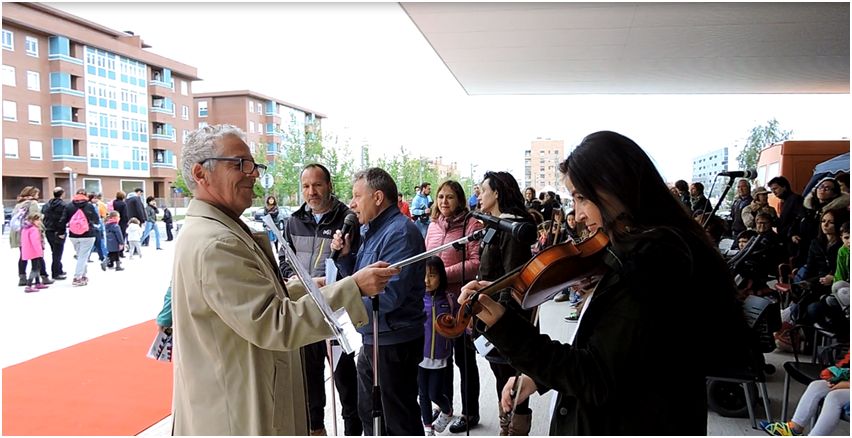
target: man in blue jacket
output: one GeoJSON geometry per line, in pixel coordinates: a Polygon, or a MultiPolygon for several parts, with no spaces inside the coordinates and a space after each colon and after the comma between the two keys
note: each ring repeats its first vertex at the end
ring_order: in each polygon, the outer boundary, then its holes
{"type": "Polygon", "coordinates": [[[428,228],[430,220],[432,201],[430,197],[431,188],[431,184],[427,182],[423,182],[420,187],[420,190],[414,198],[411,205],[410,204],[412,217],[422,237],[425,238],[428,228]]]}
{"type": "MultiPolygon", "coordinates": [[[[423,263],[417,263],[403,268],[398,276],[391,279],[383,293],[379,294],[378,341],[379,345],[378,356],[383,414],[381,435],[423,435],[418,399],[418,366],[422,358],[425,316],[423,310],[425,268],[423,263]]],[[[371,168],[357,173],[354,178],[350,208],[357,214],[361,226],[361,242],[353,268],[351,262],[337,262],[342,273],[354,272],[378,260],[395,263],[426,251],[424,241],[417,228],[397,207],[397,187],[391,176],[381,168],[371,168]]],[[[372,305],[369,298],[363,300],[371,319],[370,323],[357,330],[362,334],[364,347],[357,360],[359,412],[366,436],[374,435],[372,418],[373,352],[372,305]]],[[[349,254],[350,242],[337,231],[331,249],[342,249],[341,255],[349,254]]]]}

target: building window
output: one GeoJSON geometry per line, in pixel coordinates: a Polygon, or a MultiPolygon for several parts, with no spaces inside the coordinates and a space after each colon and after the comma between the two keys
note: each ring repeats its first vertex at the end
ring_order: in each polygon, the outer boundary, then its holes
{"type": "Polygon", "coordinates": [[[27,89],[35,91],[40,91],[40,76],[39,72],[31,71],[27,71],[27,89]]]}
{"type": "Polygon", "coordinates": [[[16,102],[12,101],[4,100],[3,103],[3,119],[10,121],[17,121],[17,107],[16,102]]]}
{"type": "Polygon", "coordinates": [[[184,129],[183,131],[182,129],[182,144],[186,144],[187,140],[188,137],[190,132],[189,131],[184,129]]]}
{"type": "Polygon", "coordinates": [[[101,183],[100,179],[89,179],[83,178],[83,185],[88,193],[101,193],[101,183]]]}
{"type": "Polygon", "coordinates": [[[2,85],[11,86],[13,87],[16,86],[16,80],[15,75],[16,71],[14,66],[2,65],[2,85]]]}
{"type": "Polygon", "coordinates": [[[185,105],[182,105],[182,119],[184,120],[188,120],[189,118],[189,107],[185,105]]]}
{"type": "Polygon", "coordinates": [[[4,156],[7,158],[19,158],[18,145],[18,140],[11,138],[4,138],[4,156]]]}
{"type": "Polygon", "coordinates": [[[253,121],[249,121],[249,131],[250,133],[254,133],[255,131],[255,125],[253,121]]]}
{"type": "Polygon", "coordinates": [[[25,39],[26,49],[26,53],[31,56],[38,57],[39,53],[38,46],[38,41],[36,37],[26,36],[25,39]]]}
{"type": "Polygon", "coordinates": [[[2,45],[3,49],[13,51],[14,49],[14,37],[12,32],[4,29],[2,31],[2,45]]]}
{"type": "Polygon", "coordinates": [[[43,145],[41,141],[30,141],[29,144],[30,155],[30,159],[35,160],[42,160],[43,156],[43,145]]]}
{"type": "Polygon", "coordinates": [[[198,117],[207,117],[208,113],[207,101],[199,101],[198,104],[198,117]]]}
{"type": "Polygon", "coordinates": [[[188,95],[188,83],[185,81],[181,80],[180,82],[181,94],[184,95],[188,95]]]}
{"type": "Polygon", "coordinates": [[[28,120],[30,124],[41,124],[41,107],[37,105],[28,105],[28,120]]]}
{"type": "Polygon", "coordinates": [[[249,101],[249,111],[250,113],[254,113],[254,101],[249,101]]]}
{"type": "Polygon", "coordinates": [[[208,123],[206,122],[199,122],[198,124],[198,128],[202,128],[208,126],[208,123]]]}

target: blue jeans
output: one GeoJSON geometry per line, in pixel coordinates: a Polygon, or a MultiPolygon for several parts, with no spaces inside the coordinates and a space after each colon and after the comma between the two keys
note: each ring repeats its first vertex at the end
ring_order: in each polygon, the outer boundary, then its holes
{"type": "Polygon", "coordinates": [[[152,230],[153,228],[155,238],[156,248],[161,249],[159,229],[156,223],[151,221],[146,222],[146,226],[141,239],[144,242],[152,230]]]}

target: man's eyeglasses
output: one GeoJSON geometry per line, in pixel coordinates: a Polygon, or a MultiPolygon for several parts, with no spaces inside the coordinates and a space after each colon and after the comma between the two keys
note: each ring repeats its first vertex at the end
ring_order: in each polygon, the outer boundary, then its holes
{"type": "Polygon", "coordinates": [[[240,171],[245,174],[250,175],[257,171],[259,175],[263,175],[267,169],[267,166],[263,164],[257,164],[252,159],[232,157],[211,157],[200,161],[199,164],[204,164],[208,161],[214,160],[217,161],[225,161],[238,162],[240,171]]]}

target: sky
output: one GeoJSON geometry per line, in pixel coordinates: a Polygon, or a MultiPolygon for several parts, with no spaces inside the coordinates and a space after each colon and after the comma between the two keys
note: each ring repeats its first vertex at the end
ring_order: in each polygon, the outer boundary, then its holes
{"type": "Polygon", "coordinates": [[[480,179],[485,170],[509,170],[523,183],[523,153],[537,137],[565,140],[566,153],[586,135],[599,130],[613,130],[632,138],[652,157],[666,180],[691,179],[692,158],[726,146],[730,148],[730,169],[736,169],[736,158],[752,127],[776,118],[784,130],[793,130],[793,139],[808,140],[849,138],[852,107],[849,95],[579,95],[557,96],[467,96],[429,44],[397,3],[47,3],[54,7],[119,31],[129,30],[142,37],[153,52],[198,68],[198,76],[204,80],[192,83],[194,92],[248,89],[327,114],[323,131],[351,138],[352,156],[357,160],[360,144],[369,143],[372,157],[398,153],[401,146],[416,155],[457,162],[461,175],[480,179]]]}

